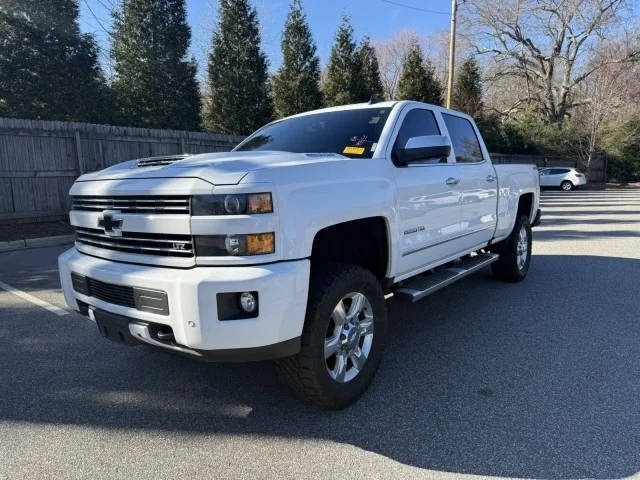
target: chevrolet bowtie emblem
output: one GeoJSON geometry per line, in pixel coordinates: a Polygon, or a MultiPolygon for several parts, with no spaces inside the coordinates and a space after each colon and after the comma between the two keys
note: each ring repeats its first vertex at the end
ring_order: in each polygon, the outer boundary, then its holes
{"type": "Polygon", "coordinates": [[[104,211],[102,218],[98,220],[98,227],[102,228],[107,235],[112,236],[122,236],[122,229],[123,219],[115,217],[121,211],[104,211]]]}

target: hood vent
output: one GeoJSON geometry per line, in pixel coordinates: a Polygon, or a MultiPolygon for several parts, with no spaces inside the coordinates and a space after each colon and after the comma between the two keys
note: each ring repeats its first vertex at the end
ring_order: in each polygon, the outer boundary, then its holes
{"type": "Polygon", "coordinates": [[[146,158],[138,160],[137,165],[139,167],[162,166],[171,164],[179,160],[181,160],[189,156],[189,154],[179,154],[181,155],[159,156],[146,158]]]}

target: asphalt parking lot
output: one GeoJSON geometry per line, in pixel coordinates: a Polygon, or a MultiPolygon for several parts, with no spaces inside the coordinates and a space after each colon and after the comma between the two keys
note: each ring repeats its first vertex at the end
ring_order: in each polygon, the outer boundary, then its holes
{"type": "MultiPolygon", "coordinates": [[[[389,300],[392,328],[384,362],[371,388],[359,402],[342,412],[321,412],[292,399],[277,382],[272,364],[204,364],[140,348],[130,348],[103,340],[92,321],[75,313],[60,315],[0,288],[0,478],[214,478],[318,478],[329,479],[505,477],[540,478],[621,478],[640,473],[640,190],[544,192],[542,225],[534,231],[534,259],[527,279],[518,285],[495,282],[487,271],[474,275],[412,306],[389,300]]],[[[64,247],[16,251],[0,254],[0,282],[64,309],[57,276],[56,257],[64,247]]]]}

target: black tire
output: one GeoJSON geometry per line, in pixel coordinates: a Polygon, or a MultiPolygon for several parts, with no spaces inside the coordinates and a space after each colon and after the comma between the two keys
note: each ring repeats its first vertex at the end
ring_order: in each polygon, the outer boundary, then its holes
{"type": "Polygon", "coordinates": [[[303,329],[301,351],[295,356],[276,361],[276,365],[280,379],[291,388],[296,396],[304,401],[319,407],[329,409],[343,409],[359,398],[369,386],[378,368],[383,353],[387,327],[386,305],[383,292],[379,283],[374,275],[362,267],[344,264],[331,264],[323,268],[312,271],[306,317],[303,329]],[[324,353],[325,341],[334,309],[343,298],[352,291],[361,293],[368,299],[373,315],[373,335],[368,356],[362,368],[353,379],[341,384],[330,375],[324,353]]]}
{"type": "Polygon", "coordinates": [[[532,233],[529,218],[525,215],[521,215],[516,218],[514,227],[509,237],[490,247],[491,251],[500,255],[499,259],[491,265],[493,274],[497,278],[504,281],[513,282],[520,282],[526,277],[531,261],[532,233]],[[527,240],[527,252],[526,261],[520,266],[518,262],[518,242],[521,229],[525,229],[527,240]]]}
{"type": "Polygon", "coordinates": [[[562,182],[561,183],[560,188],[564,191],[570,191],[574,189],[575,188],[572,182],[567,180],[566,180],[562,182]]]}

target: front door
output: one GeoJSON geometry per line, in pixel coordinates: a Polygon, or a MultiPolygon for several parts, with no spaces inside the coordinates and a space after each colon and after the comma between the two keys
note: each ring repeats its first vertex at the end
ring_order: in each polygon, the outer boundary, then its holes
{"type": "Polygon", "coordinates": [[[540,186],[549,186],[551,185],[550,180],[551,182],[551,174],[550,176],[551,169],[544,169],[540,171],[540,186]]]}
{"type": "MultiPolygon", "coordinates": [[[[451,181],[452,173],[448,157],[415,162],[401,166],[396,163],[397,204],[400,245],[399,276],[417,270],[446,256],[451,249],[448,243],[460,233],[460,213],[459,204],[461,196],[459,186],[451,181]]],[[[403,114],[393,149],[404,147],[408,139],[414,137],[441,134],[441,129],[432,110],[414,107],[403,114]]]]}

